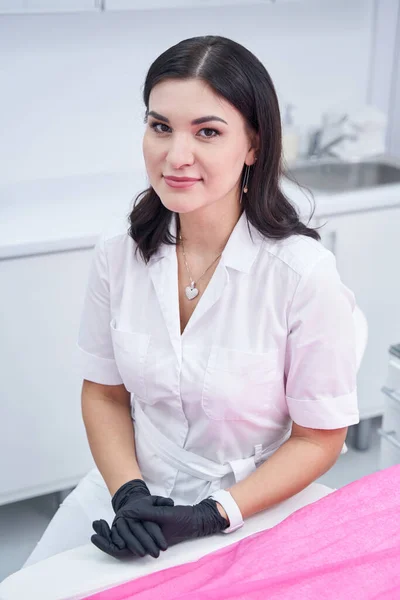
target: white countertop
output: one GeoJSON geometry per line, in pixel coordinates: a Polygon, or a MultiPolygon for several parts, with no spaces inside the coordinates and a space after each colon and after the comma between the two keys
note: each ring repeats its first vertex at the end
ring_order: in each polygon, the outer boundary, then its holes
{"type": "Polygon", "coordinates": [[[99,234],[107,225],[110,218],[128,214],[132,207],[134,197],[147,186],[144,172],[128,172],[74,176],[62,178],[18,182],[13,184],[0,185],[0,259],[43,253],[91,247],[95,244],[99,234]]]}
{"type": "MultiPolygon", "coordinates": [[[[355,191],[328,193],[313,191],[315,206],[315,210],[314,217],[324,217],[370,210],[381,209],[400,206],[400,184],[393,184],[372,188],[366,188],[355,191]]],[[[283,181],[282,188],[285,194],[291,201],[299,207],[301,217],[309,217],[311,210],[311,206],[307,198],[312,199],[306,190],[303,190],[286,180],[283,181]]]]}
{"type": "MultiPolygon", "coordinates": [[[[133,198],[147,186],[145,173],[141,171],[73,176],[61,178],[27,181],[0,185],[0,259],[44,253],[93,247],[101,231],[105,229],[111,217],[127,215],[132,208],[133,198]]],[[[400,185],[388,185],[377,188],[363,189],[359,191],[333,194],[314,192],[316,209],[313,217],[322,217],[359,211],[400,206],[400,185]]],[[[282,183],[283,191],[292,202],[299,207],[301,217],[306,223],[311,213],[311,206],[307,198],[307,193],[285,179],[282,183]]]]}

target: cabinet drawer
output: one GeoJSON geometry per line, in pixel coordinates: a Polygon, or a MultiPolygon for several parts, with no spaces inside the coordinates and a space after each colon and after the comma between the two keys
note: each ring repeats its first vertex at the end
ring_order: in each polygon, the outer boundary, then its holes
{"type": "Polygon", "coordinates": [[[396,357],[391,356],[389,361],[387,378],[386,381],[386,387],[396,391],[400,394],[400,359],[396,357]]]}
{"type": "Polygon", "coordinates": [[[380,468],[384,469],[395,465],[400,464],[400,395],[385,386],[381,389],[384,395],[384,413],[382,423],[382,428],[378,429],[378,433],[381,437],[380,458],[380,468]]]}
{"type": "Polygon", "coordinates": [[[384,386],[382,389],[384,396],[384,411],[382,423],[382,429],[387,432],[390,431],[396,431],[396,436],[400,441],[400,393],[394,391],[384,386]]]}
{"type": "Polygon", "coordinates": [[[381,437],[380,458],[380,469],[384,469],[396,465],[400,464],[400,443],[399,439],[394,437],[394,435],[390,432],[389,434],[382,429],[378,429],[378,433],[381,437]]]}

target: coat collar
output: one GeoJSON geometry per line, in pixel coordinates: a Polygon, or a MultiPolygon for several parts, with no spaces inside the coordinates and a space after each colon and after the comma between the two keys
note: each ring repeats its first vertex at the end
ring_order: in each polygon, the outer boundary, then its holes
{"type": "MultiPolygon", "coordinates": [[[[222,253],[221,261],[225,266],[245,273],[249,272],[257,256],[263,238],[256,228],[251,225],[247,220],[245,212],[243,212],[234,228],[222,253]]],[[[175,245],[162,244],[154,255],[150,258],[150,263],[156,262],[162,258],[170,256],[175,250],[175,245]]],[[[174,213],[170,221],[169,230],[172,236],[175,237],[177,232],[176,214],[174,213]]]]}

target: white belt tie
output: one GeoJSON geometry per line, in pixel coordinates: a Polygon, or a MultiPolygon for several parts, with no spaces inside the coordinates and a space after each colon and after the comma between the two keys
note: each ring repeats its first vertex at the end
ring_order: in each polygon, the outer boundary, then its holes
{"type": "Polygon", "coordinates": [[[220,464],[180,447],[171,441],[158,430],[144,412],[139,401],[135,400],[134,417],[138,427],[146,437],[146,443],[169,465],[194,477],[208,481],[217,481],[233,471],[236,483],[245,478],[255,471],[259,462],[263,462],[269,456],[290,437],[290,428],[279,441],[263,450],[261,443],[254,446],[254,455],[247,458],[237,459],[229,461],[225,464],[220,464]]]}

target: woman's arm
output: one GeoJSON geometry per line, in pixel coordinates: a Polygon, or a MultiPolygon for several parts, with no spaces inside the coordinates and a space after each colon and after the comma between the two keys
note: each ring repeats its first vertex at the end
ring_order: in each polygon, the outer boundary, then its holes
{"type": "MultiPolygon", "coordinates": [[[[339,455],[346,437],[347,427],[333,430],[320,430],[301,427],[293,423],[292,433],[290,438],[263,464],[248,477],[232,486],[229,491],[239,507],[244,518],[264,510],[298,493],[324,474],[334,465],[339,455]]],[[[218,507],[220,512],[226,519],[226,513],[219,504],[218,507]]]]}
{"type": "Polygon", "coordinates": [[[131,417],[130,402],[130,395],[123,384],[110,386],[84,380],[81,397],[83,418],[90,448],[95,462],[112,496],[123,484],[133,479],[143,479],[137,463],[134,436],[134,429],[131,417]]]}
{"type": "Polygon", "coordinates": [[[356,339],[353,312],[356,304],[354,294],[342,282],[336,267],[336,259],[330,251],[321,251],[318,258],[300,277],[296,285],[287,315],[287,340],[285,352],[285,390],[288,412],[293,423],[291,437],[250,476],[234,485],[229,490],[240,509],[244,518],[268,508],[300,492],[330,469],[337,460],[346,437],[347,427],[340,427],[341,423],[346,422],[354,424],[358,422],[356,339]],[[309,427],[300,427],[295,420],[308,421],[309,427]],[[333,428],[324,430],[324,425],[333,428]]]}

